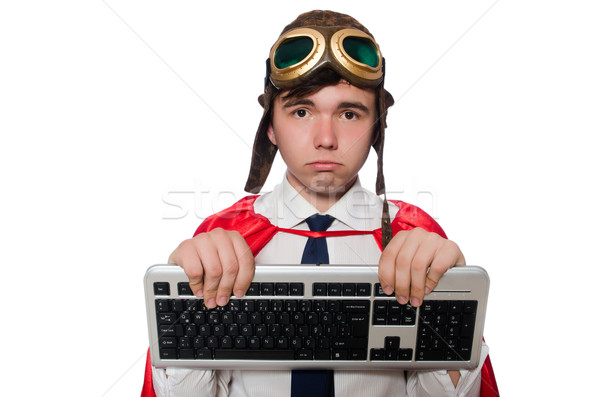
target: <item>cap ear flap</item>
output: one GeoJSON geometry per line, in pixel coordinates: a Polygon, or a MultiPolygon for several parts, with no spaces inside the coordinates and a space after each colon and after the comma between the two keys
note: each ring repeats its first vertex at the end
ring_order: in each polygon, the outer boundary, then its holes
{"type": "Polygon", "coordinates": [[[268,134],[268,129],[271,124],[271,112],[270,105],[277,91],[270,85],[266,88],[266,92],[258,97],[259,104],[263,107],[263,116],[260,122],[255,138],[252,155],[251,164],[247,181],[244,190],[255,194],[260,192],[269,174],[273,161],[278,149],[270,140],[268,134]]]}
{"type": "Polygon", "coordinates": [[[265,108],[266,99],[266,95],[264,93],[260,95],[259,94],[258,101],[261,107],[265,108]]]}
{"type": "Polygon", "coordinates": [[[388,108],[394,104],[393,96],[380,85],[377,90],[378,110],[378,116],[379,118],[377,135],[375,137],[373,145],[378,157],[377,162],[376,194],[380,195],[385,193],[385,185],[383,173],[383,151],[384,146],[385,130],[387,126],[386,117],[388,108]]]}
{"type": "Polygon", "coordinates": [[[383,102],[384,106],[386,109],[393,105],[395,102],[394,98],[393,97],[388,91],[384,89],[383,92],[384,100],[383,102]]]}

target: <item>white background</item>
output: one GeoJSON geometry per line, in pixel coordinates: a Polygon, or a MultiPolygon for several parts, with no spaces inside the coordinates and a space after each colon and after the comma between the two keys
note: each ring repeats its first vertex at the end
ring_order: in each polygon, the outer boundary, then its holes
{"type": "MultiPolygon", "coordinates": [[[[492,280],[485,334],[503,396],[596,394],[598,312],[597,303],[599,195],[597,178],[600,91],[599,8],[594,1],[459,1],[399,2],[373,9],[374,2],[350,1],[261,2],[141,1],[95,0],[91,1],[13,1],[0,4],[0,228],[1,288],[1,395],[132,396],[140,393],[147,344],[142,280],[146,267],[164,261],[179,242],[191,235],[202,218],[242,197],[255,130],[262,111],[255,99],[261,91],[267,52],[285,24],[304,11],[322,7],[352,14],[375,34],[389,65],[385,86],[397,98],[388,118],[385,166],[389,196],[417,204],[432,214],[462,248],[470,264],[485,266],[492,280]]],[[[361,174],[363,185],[374,189],[374,155],[361,174]]],[[[279,157],[266,189],[279,182],[284,168],[279,157]]]]}

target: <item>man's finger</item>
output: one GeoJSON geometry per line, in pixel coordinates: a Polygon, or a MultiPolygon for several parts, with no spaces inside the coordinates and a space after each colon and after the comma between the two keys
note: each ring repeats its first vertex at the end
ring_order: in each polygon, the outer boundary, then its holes
{"type": "Polygon", "coordinates": [[[255,268],[254,257],[250,248],[244,239],[239,235],[231,240],[238,260],[238,271],[233,288],[234,295],[241,298],[246,292],[254,276],[255,268]]]}
{"type": "Polygon", "coordinates": [[[203,288],[204,274],[202,265],[198,256],[196,253],[195,242],[191,238],[181,243],[176,250],[172,252],[167,263],[177,265],[183,268],[189,280],[190,288],[195,296],[201,297],[203,293],[203,288]]]}
{"type": "Polygon", "coordinates": [[[438,246],[435,238],[430,237],[430,234],[421,236],[418,249],[415,253],[411,266],[410,302],[412,306],[417,307],[421,305],[426,291],[426,281],[428,270],[436,254],[438,246]]]}
{"type": "Polygon", "coordinates": [[[441,278],[447,270],[458,264],[464,264],[464,257],[456,244],[451,241],[444,241],[444,245],[439,250],[433,260],[427,274],[425,293],[427,294],[434,290],[441,278]]]}
{"type": "Polygon", "coordinates": [[[419,246],[419,232],[414,230],[407,232],[402,245],[396,256],[395,269],[395,288],[396,298],[400,304],[405,304],[409,302],[412,277],[411,275],[413,271],[412,264],[419,246]]]}
{"type": "MultiPolygon", "coordinates": [[[[222,268],[219,256],[215,245],[210,241],[206,241],[198,246],[197,247],[197,254],[204,270],[204,286],[203,295],[205,304],[208,308],[212,308],[216,307],[216,299],[218,288],[222,275],[222,268]]],[[[211,239],[211,236],[202,236],[202,238],[211,239]]],[[[201,235],[199,235],[194,238],[198,238],[201,235]]]]}
{"type": "Polygon", "coordinates": [[[393,295],[395,288],[395,280],[396,274],[395,270],[397,253],[401,248],[406,236],[405,232],[399,232],[389,243],[383,251],[379,261],[378,269],[379,281],[384,292],[388,295],[393,295]]]}
{"type": "Polygon", "coordinates": [[[232,292],[234,283],[238,273],[238,268],[239,266],[237,257],[232,243],[229,240],[220,244],[218,249],[218,253],[222,269],[222,273],[217,292],[217,304],[220,306],[225,306],[229,300],[232,292]]]}

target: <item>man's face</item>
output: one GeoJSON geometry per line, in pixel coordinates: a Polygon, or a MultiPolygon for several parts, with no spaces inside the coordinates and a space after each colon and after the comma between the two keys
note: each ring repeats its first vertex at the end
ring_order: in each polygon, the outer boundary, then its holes
{"type": "Polygon", "coordinates": [[[291,185],[306,198],[318,198],[337,199],[352,186],[360,170],[367,158],[373,139],[373,129],[375,121],[375,90],[366,90],[355,87],[342,80],[338,85],[324,87],[315,93],[305,97],[283,99],[285,92],[279,95],[274,101],[272,123],[268,130],[268,137],[278,148],[287,167],[287,178],[291,185]]]}

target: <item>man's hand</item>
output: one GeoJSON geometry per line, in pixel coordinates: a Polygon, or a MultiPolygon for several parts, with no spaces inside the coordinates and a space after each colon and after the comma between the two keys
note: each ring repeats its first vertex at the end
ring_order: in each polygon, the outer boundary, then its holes
{"type": "Polygon", "coordinates": [[[445,272],[452,267],[465,265],[465,259],[457,244],[432,232],[428,232],[421,228],[416,228],[409,231],[401,231],[395,235],[382,253],[379,263],[379,279],[384,292],[389,295],[395,292],[396,298],[400,304],[406,304],[410,301],[411,305],[416,307],[421,305],[425,295],[431,292],[445,272]]]}
{"type": "Polygon", "coordinates": [[[197,234],[194,238],[183,241],[170,256],[168,262],[172,264],[176,264],[183,268],[189,279],[189,284],[195,296],[203,297],[206,307],[212,308],[226,305],[233,291],[236,296],[240,297],[244,295],[254,275],[254,259],[251,250],[241,235],[236,231],[228,231],[217,227],[209,232],[197,234]]]}

